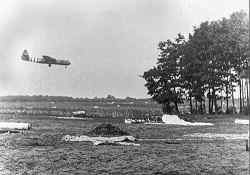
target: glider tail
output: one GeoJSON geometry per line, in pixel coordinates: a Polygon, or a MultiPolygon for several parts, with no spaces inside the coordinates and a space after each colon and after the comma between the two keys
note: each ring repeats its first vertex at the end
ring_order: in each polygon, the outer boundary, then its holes
{"type": "Polygon", "coordinates": [[[24,50],[22,55],[21,58],[22,60],[29,61],[30,59],[29,55],[27,50],[24,50]]]}

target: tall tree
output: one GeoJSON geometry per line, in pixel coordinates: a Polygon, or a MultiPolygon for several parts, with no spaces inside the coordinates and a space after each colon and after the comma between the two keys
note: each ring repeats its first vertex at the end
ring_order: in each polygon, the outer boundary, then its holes
{"type": "Polygon", "coordinates": [[[182,103],[183,99],[183,91],[182,87],[183,85],[183,81],[181,77],[181,69],[182,71],[181,65],[182,53],[181,51],[185,40],[183,35],[179,34],[175,41],[166,40],[168,41],[164,42],[164,41],[159,43],[158,48],[160,52],[157,63],[157,66],[145,72],[142,77],[146,80],[146,86],[148,90],[148,94],[150,94],[154,100],[163,105],[163,112],[166,113],[178,112],[178,103],[182,103]],[[174,107],[171,106],[172,103],[174,107]]]}
{"type": "Polygon", "coordinates": [[[178,106],[177,104],[182,102],[184,96],[189,100],[191,113],[193,111],[193,101],[195,101],[196,111],[197,112],[198,104],[199,102],[199,111],[202,112],[206,109],[202,106],[205,104],[205,95],[209,101],[209,112],[212,113],[213,111],[218,112],[217,100],[221,100],[221,105],[223,99],[226,98],[227,102],[227,112],[229,105],[228,101],[231,96],[234,103],[234,92],[237,82],[241,87],[240,78],[242,72],[246,67],[247,60],[246,62],[248,48],[249,26],[248,22],[249,20],[245,12],[241,11],[232,14],[229,18],[224,18],[220,20],[209,22],[207,21],[194,28],[194,33],[189,35],[188,42],[184,38],[180,33],[174,41],[169,40],[158,43],[160,53],[158,59],[157,65],[148,71],[144,72],[143,77],[146,81],[145,87],[146,86],[150,95],[158,102],[163,105],[163,111],[170,113],[172,112],[171,103],[174,103],[174,109],[178,112],[178,106]]]}

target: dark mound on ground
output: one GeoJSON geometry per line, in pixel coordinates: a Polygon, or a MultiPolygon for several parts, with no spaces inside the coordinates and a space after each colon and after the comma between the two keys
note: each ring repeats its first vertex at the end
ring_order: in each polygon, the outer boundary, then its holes
{"type": "Polygon", "coordinates": [[[155,175],[191,175],[187,173],[181,173],[177,171],[168,171],[170,172],[165,172],[161,173],[163,172],[157,172],[153,174],[155,175]]]}
{"type": "Polygon", "coordinates": [[[101,124],[88,133],[89,135],[96,136],[120,136],[129,135],[128,133],[124,131],[117,127],[110,124],[106,124],[105,123],[101,124]]]}

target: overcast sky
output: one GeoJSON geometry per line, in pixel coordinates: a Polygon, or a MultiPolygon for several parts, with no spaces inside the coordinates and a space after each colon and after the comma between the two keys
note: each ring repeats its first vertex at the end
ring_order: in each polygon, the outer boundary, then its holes
{"type": "Polygon", "coordinates": [[[248,11],[248,0],[71,0],[7,0],[1,2],[0,13],[0,95],[58,95],[78,97],[104,97],[110,94],[119,97],[148,97],[144,80],[138,76],[153,66],[156,62],[157,54],[157,43],[162,40],[173,39],[180,32],[184,34],[192,32],[193,26],[199,25],[202,21],[219,19],[223,17],[228,17],[233,12],[242,9],[248,11]],[[50,68],[45,65],[26,62],[20,60],[23,49],[27,49],[32,56],[49,55],[58,58],[70,60],[73,64],[66,69],[62,66],[54,66],[50,68]]]}

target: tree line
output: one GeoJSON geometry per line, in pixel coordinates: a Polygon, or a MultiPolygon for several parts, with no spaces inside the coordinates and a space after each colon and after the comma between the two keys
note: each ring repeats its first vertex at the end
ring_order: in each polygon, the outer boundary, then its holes
{"type": "Polygon", "coordinates": [[[62,96],[58,96],[40,95],[18,95],[0,96],[0,102],[114,102],[112,101],[119,102],[135,102],[146,103],[144,102],[156,103],[149,98],[144,98],[144,99],[128,97],[123,98],[119,98],[109,94],[105,97],[100,97],[88,98],[78,97],[62,96]]]}
{"type": "MultiPolygon", "coordinates": [[[[161,104],[164,113],[168,113],[179,112],[178,104],[189,101],[190,113],[196,112],[203,113],[207,112],[212,113],[217,113],[221,110],[217,100],[226,100],[226,112],[229,112],[229,101],[230,97],[234,106],[234,97],[235,87],[239,86],[241,98],[243,85],[241,79],[246,77],[247,61],[249,54],[249,21],[248,14],[243,11],[232,13],[229,18],[223,18],[218,20],[202,22],[198,27],[194,27],[193,33],[186,38],[182,34],[178,34],[174,40],[160,41],[158,45],[159,54],[156,65],[152,68],[144,72],[142,76],[146,81],[146,87],[150,96],[156,101],[161,104]]],[[[242,110],[242,99],[240,100],[240,110],[242,110]]]]}

